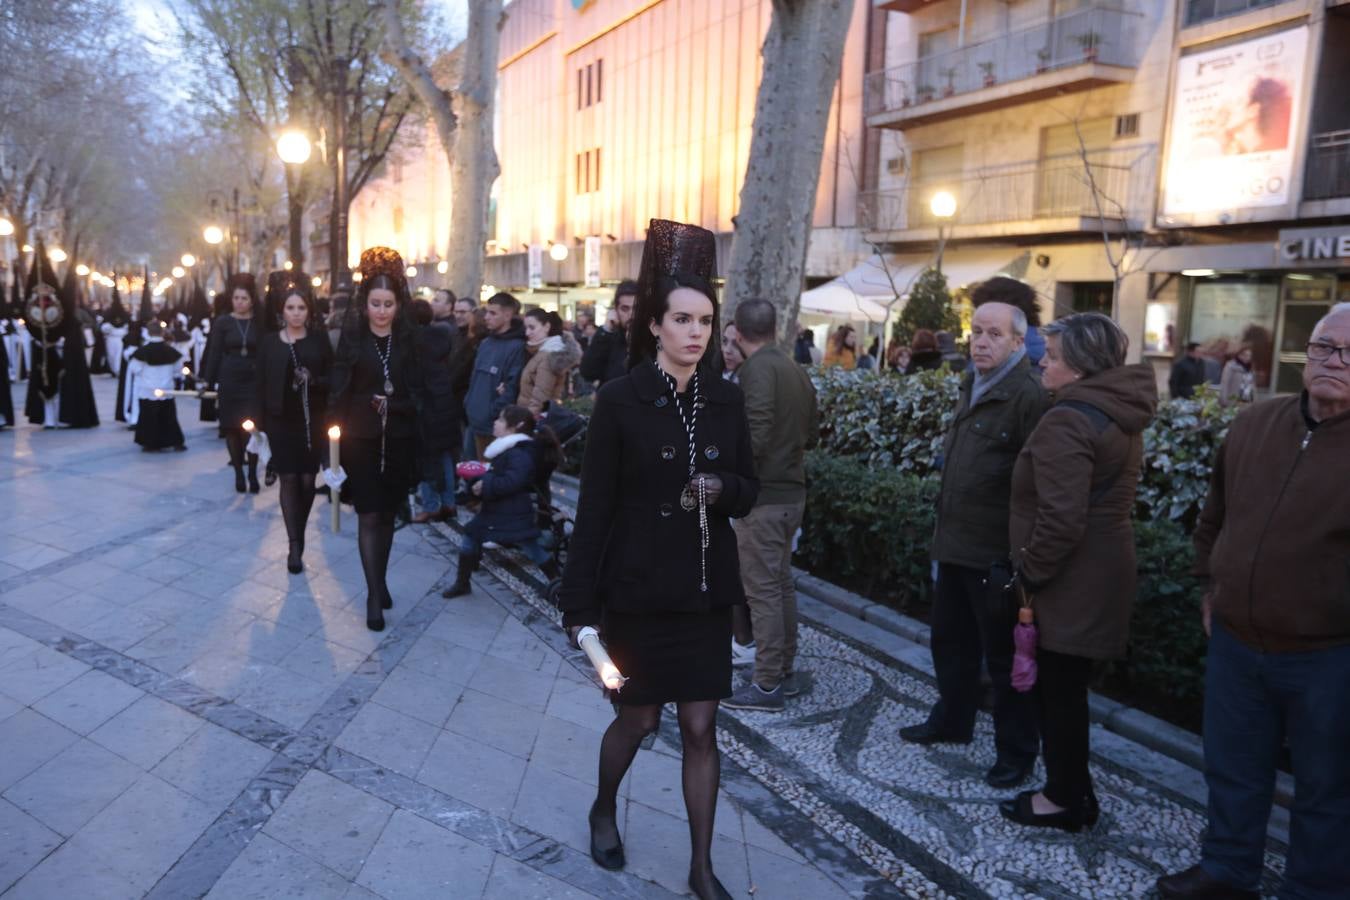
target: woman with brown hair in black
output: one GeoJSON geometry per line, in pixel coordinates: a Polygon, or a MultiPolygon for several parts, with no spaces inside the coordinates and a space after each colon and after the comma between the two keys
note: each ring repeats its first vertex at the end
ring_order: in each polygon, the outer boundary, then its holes
{"type": "Polygon", "coordinates": [[[658,727],[663,703],[675,702],[683,746],[683,786],[691,836],[690,889],[702,899],[731,897],[713,874],[710,852],[721,766],[714,732],[719,701],[731,695],[731,607],[745,602],[731,517],[747,515],[759,494],[741,390],[715,374],[708,360],[711,338],[718,334],[716,294],[711,285],[715,263],[714,235],[698,227],[653,219],[644,250],[636,311],[630,330],[628,375],[606,383],[598,392],[588,430],[578,514],[559,599],[564,624],[575,642],[584,626],[598,629],[627,683],[614,695],[619,714],[601,740],[597,797],[590,811],[591,855],[602,867],[616,869],[626,864],[616,818],[616,794],[643,737],[658,727]]]}
{"type": "Polygon", "coordinates": [[[310,284],[304,273],[294,272],[278,292],[282,330],[267,333],[259,344],[259,413],[258,428],[266,433],[272,454],[269,468],[280,476],[279,501],[289,540],[288,571],[297,574],[303,570],[304,531],[315,497],[315,476],[327,444],[324,434],[329,376],[334,356],[326,332],[314,326],[318,320],[310,284]]]}
{"type": "Polygon", "coordinates": [[[235,491],[257,493],[261,488],[257,478],[258,455],[245,451],[247,439],[242,423],[247,420],[256,421],[258,417],[257,350],[263,331],[255,279],[251,273],[237,273],[229,279],[224,292],[231,302],[231,311],[215,319],[211,326],[203,377],[207,385],[216,385],[219,432],[226,440],[231,465],[235,473],[235,491]],[[244,471],[246,461],[248,478],[246,483],[244,471]]]}
{"type": "Polygon", "coordinates": [[[409,308],[411,301],[401,256],[390,248],[378,247],[364,250],[360,264],[362,281],[344,320],[333,369],[331,415],[341,424],[341,464],[347,475],[341,494],[354,505],[358,518],[358,545],[367,586],[367,628],[377,632],[385,629],[383,610],[393,606],[386,579],[397,511],[406,504],[410,490],[418,481],[417,434],[422,385],[416,354],[414,326],[409,308]]]}

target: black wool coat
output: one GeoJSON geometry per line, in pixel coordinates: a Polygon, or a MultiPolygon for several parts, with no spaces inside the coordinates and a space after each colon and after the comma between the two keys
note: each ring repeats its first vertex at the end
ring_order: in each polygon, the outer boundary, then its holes
{"type": "MultiPolygon", "coordinates": [[[[271,425],[275,426],[285,418],[285,393],[292,389],[291,364],[291,347],[282,338],[280,332],[268,332],[258,343],[257,373],[258,405],[261,412],[261,420],[258,424],[265,430],[271,425]]],[[[325,421],[330,372],[333,364],[333,352],[325,332],[311,331],[293,346],[300,365],[310,371],[310,401],[311,420],[315,428],[325,421]]]]}
{"type": "Polygon", "coordinates": [[[598,624],[605,609],[627,614],[667,612],[699,612],[744,603],[736,539],[729,520],[749,514],[760,492],[741,389],[701,366],[699,379],[705,402],[696,423],[696,472],[720,475],[723,493],[708,509],[707,592],[701,591],[699,512],[683,510],[679,498],[689,479],[688,437],[667,384],[651,360],[599,389],[588,429],[577,517],[559,598],[564,626],[598,624]]]}
{"type": "Polygon", "coordinates": [[[458,450],[462,442],[462,394],[457,394],[453,384],[450,360],[461,341],[453,325],[442,321],[435,321],[417,330],[417,356],[423,379],[424,394],[420,418],[422,450],[434,464],[429,471],[434,472],[441,464],[441,452],[458,450]]]}

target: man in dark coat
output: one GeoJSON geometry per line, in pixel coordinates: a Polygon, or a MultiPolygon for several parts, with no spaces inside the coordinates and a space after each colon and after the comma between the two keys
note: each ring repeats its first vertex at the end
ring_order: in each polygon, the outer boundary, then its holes
{"type": "Polygon", "coordinates": [[[462,398],[453,390],[450,359],[462,341],[450,315],[454,294],[442,289],[431,304],[422,299],[413,302],[413,314],[420,326],[417,337],[418,359],[424,381],[424,401],[420,412],[422,480],[417,490],[421,509],[411,520],[418,525],[455,518],[455,469],[457,452],[462,443],[462,398]]]}
{"type": "Polygon", "coordinates": [[[1208,581],[1201,617],[1209,638],[1205,677],[1204,748],[1209,813],[1198,865],[1158,880],[1163,898],[1258,898],[1261,894],[1268,821],[1278,765],[1286,742],[1296,790],[1281,898],[1343,898],[1350,883],[1350,859],[1344,844],[1350,829],[1350,551],[1350,496],[1343,477],[1350,454],[1350,303],[1340,303],[1316,325],[1310,340],[1301,393],[1252,404],[1236,418],[1216,458],[1209,495],[1195,532],[1195,573],[1208,581]]]}
{"type": "Polygon", "coordinates": [[[498,293],[488,300],[486,314],[488,332],[477,348],[474,368],[464,403],[467,425],[464,450],[467,457],[480,459],[492,439],[493,423],[502,409],[514,401],[519,391],[520,377],[526,361],[524,324],[516,317],[520,309],[520,302],[510,294],[498,293]]]}
{"type": "Polygon", "coordinates": [[[613,311],[614,322],[595,332],[586,348],[579,369],[582,379],[599,386],[627,374],[626,362],[628,351],[627,332],[632,319],[638,288],[635,281],[623,281],[616,287],[613,311]]]}
{"type": "Polygon", "coordinates": [[[1200,344],[1192,342],[1187,344],[1185,355],[1173,365],[1169,378],[1169,392],[1172,399],[1186,399],[1192,397],[1197,387],[1207,382],[1204,360],[1200,352],[1200,344]]]}
{"type": "Polygon", "coordinates": [[[899,729],[902,739],[918,744],[970,743],[980,700],[980,674],[982,661],[993,683],[996,760],[985,780],[996,789],[1017,786],[1030,775],[1038,753],[1039,741],[1032,696],[1014,691],[1010,683],[1017,606],[1002,588],[1010,581],[1008,524],[1012,475],[1017,456],[1047,407],[1047,397],[1027,360],[1024,345],[1026,318],[1018,307],[994,301],[978,308],[973,316],[971,348],[976,371],[964,375],[957,410],[944,440],[942,479],[932,556],[937,565],[936,599],[933,605],[931,648],[940,697],[924,722],[899,729]]]}

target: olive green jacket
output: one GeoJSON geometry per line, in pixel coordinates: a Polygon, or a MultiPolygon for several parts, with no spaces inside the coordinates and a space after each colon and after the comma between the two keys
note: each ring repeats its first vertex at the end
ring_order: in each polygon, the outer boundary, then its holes
{"type": "Polygon", "coordinates": [[[777,346],[768,345],[755,352],[737,371],[749,423],[756,475],[761,483],[757,505],[799,503],[805,499],[804,453],[818,442],[819,428],[816,392],[806,372],[777,346]]]}

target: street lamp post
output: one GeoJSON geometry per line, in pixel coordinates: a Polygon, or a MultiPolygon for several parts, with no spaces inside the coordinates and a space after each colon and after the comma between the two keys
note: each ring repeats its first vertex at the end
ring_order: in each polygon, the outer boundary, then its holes
{"type": "Polygon", "coordinates": [[[943,225],[955,215],[957,204],[953,194],[945,190],[939,190],[930,198],[930,210],[938,222],[938,242],[935,267],[937,272],[941,273],[942,260],[948,235],[943,225]]]}
{"type": "Polygon", "coordinates": [[[333,167],[333,207],[330,214],[330,284],[338,284],[342,275],[346,273],[348,262],[348,192],[346,150],[347,101],[347,80],[349,61],[341,56],[333,59],[333,71],[332,76],[335,89],[333,117],[333,146],[330,156],[333,167]]]}
{"type": "Polygon", "coordinates": [[[569,252],[568,247],[563,242],[558,242],[551,245],[549,252],[550,257],[555,263],[556,304],[560,315],[562,307],[561,301],[562,297],[561,280],[561,264],[568,258],[569,252]]]}
{"type": "Polygon", "coordinates": [[[296,267],[303,269],[304,257],[302,242],[302,219],[303,211],[290,186],[293,181],[298,181],[301,176],[299,167],[309,160],[312,149],[309,139],[299,128],[287,128],[278,138],[276,148],[280,158],[288,167],[288,178],[289,253],[291,260],[296,267]]]}

